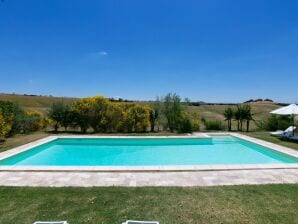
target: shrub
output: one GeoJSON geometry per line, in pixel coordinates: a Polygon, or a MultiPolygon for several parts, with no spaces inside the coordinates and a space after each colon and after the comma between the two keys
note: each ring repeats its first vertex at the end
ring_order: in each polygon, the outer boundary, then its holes
{"type": "Polygon", "coordinates": [[[192,130],[195,131],[200,131],[200,120],[198,119],[192,119],[192,130]]]}
{"type": "Polygon", "coordinates": [[[128,105],[128,108],[125,110],[124,115],[124,120],[123,124],[124,126],[124,130],[127,132],[146,132],[150,124],[150,108],[147,106],[145,106],[137,104],[131,104],[133,105],[128,105]]]}
{"type": "Polygon", "coordinates": [[[48,117],[54,122],[52,122],[54,130],[57,131],[60,126],[64,127],[66,131],[67,129],[67,128],[71,123],[73,119],[74,118],[70,116],[70,107],[62,101],[61,102],[57,102],[52,104],[49,110],[48,115],[48,117]]]}
{"type": "Polygon", "coordinates": [[[17,126],[16,121],[17,123],[17,117],[21,116],[25,113],[24,112],[16,103],[14,103],[7,101],[0,101],[0,108],[2,116],[5,121],[6,125],[9,125],[10,127],[9,133],[5,134],[8,135],[12,135],[16,133],[17,133],[16,126],[17,126]]]}
{"type": "Polygon", "coordinates": [[[11,129],[11,124],[7,123],[5,120],[4,115],[3,117],[2,113],[0,109],[0,142],[2,142],[10,131],[11,129]]]}
{"type": "Polygon", "coordinates": [[[261,129],[269,131],[284,130],[287,128],[292,125],[292,120],[290,116],[284,115],[272,115],[269,117],[264,121],[259,124],[258,127],[261,129]]]}
{"type": "Polygon", "coordinates": [[[225,109],[224,114],[225,120],[227,121],[228,125],[228,130],[231,131],[232,124],[232,120],[234,116],[234,110],[230,107],[229,107],[225,109]]]}
{"type": "Polygon", "coordinates": [[[225,128],[222,122],[218,120],[210,121],[205,120],[205,129],[208,130],[224,130],[225,128]]]}
{"type": "Polygon", "coordinates": [[[191,118],[186,112],[184,112],[181,114],[181,118],[179,122],[178,128],[178,132],[181,133],[192,133],[193,129],[193,126],[191,118]]]}
{"type": "Polygon", "coordinates": [[[46,128],[52,125],[53,124],[53,120],[47,116],[43,117],[42,125],[43,124],[42,128],[46,128]]]}
{"type": "Polygon", "coordinates": [[[200,118],[199,113],[195,112],[194,112],[190,114],[191,118],[192,126],[192,131],[200,131],[200,118]]]}
{"type": "Polygon", "coordinates": [[[157,107],[153,107],[152,109],[151,107],[149,114],[150,112],[150,131],[153,132],[154,132],[155,128],[155,124],[156,124],[159,117],[159,111],[157,107]]]}
{"type": "Polygon", "coordinates": [[[179,128],[179,123],[181,119],[182,108],[181,107],[181,99],[177,94],[173,93],[170,93],[161,99],[161,101],[163,105],[163,113],[166,118],[167,122],[167,125],[171,132],[172,132],[178,128],[179,128]]]}
{"type": "Polygon", "coordinates": [[[17,133],[27,133],[39,130],[44,127],[42,115],[38,112],[25,112],[15,117],[14,124],[14,131],[17,133]]]}

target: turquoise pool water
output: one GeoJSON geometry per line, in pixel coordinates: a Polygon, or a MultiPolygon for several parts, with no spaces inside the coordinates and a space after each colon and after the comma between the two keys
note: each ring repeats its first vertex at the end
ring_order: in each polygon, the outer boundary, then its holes
{"type": "Polygon", "coordinates": [[[274,164],[297,163],[298,159],[258,145],[241,139],[229,136],[217,136],[210,139],[177,138],[175,139],[144,139],[137,138],[115,139],[108,138],[104,139],[58,139],[16,155],[0,161],[0,165],[42,166],[126,166],[171,165],[200,165],[239,164],[274,164]]]}

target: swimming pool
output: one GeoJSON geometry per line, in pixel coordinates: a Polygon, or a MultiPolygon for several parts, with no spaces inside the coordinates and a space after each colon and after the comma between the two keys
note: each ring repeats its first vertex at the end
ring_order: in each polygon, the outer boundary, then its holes
{"type": "Polygon", "coordinates": [[[98,166],[168,166],[191,165],[213,165],[254,164],[285,164],[298,163],[298,159],[294,157],[239,138],[231,136],[214,136],[211,138],[202,139],[196,138],[58,138],[54,140],[1,160],[0,161],[0,166],[98,166]]]}

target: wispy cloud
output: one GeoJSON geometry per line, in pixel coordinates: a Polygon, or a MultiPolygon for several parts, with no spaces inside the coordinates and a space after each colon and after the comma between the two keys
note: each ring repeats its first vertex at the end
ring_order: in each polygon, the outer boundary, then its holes
{"type": "Polygon", "coordinates": [[[108,56],[110,54],[106,51],[102,51],[104,50],[101,51],[91,52],[86,55],[85,59],[93,61],[97,61],[102,59],[108,56]]]}
{"type": "Polygon", "coordinates": [[[103,56],[107,56],[108,54],[108,52],[104,51],[101,51],[97,52],[98,55],[103,56]]]}

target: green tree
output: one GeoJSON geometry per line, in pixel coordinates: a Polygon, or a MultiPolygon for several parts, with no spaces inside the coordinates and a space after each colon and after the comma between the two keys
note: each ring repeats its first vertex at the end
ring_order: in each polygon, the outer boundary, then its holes
{"type": "Polygon", "coordinates": [[[238,104],[240,105],[237,105],[236,110],[234,112],[234,118],[237,122],[237,131],[242,131],[243,127],[243,123],[244,119],[243,109],[242,105],[238,104]]]}
{"type": "Polygon", "coordinates": [[[193,129],[193,125],[192,120],[189,114],[185,112],[183,112],[182,111],[181,116],[178,127],[178,132],[181,133],[192,133],[193,129]]]}
{"type": "Polygon", "coordinates": [[[24,112],[25,113],[18,104],[12,102],[6,101],[0,101],[0,108],[1,112],[6,124],[7,124],[11,127],[9,132],[8,135],[12,135],[17,133],[17,128],[19,124],[19,119],[17,118],[24,116],[24,112]]]}
{"type": "Polygon", "coordinates": [[[107,122],[106,131],[113,132],[124,132],[124,114],[125,104],[123,103],[114,103],[110,105],[110,108],[107,114],[107,122]]]}
{"type": "Polygon", "coordinates": [[[246,122],[246,131],[248,132],[250,127],[250,123],[253,119],[253,115],[252,113],[251,106],[248,104],[244,104],[242,107],[242,116],[243,118],[246,122]]]}
{"type": "Polygon", "coordinates": [[[170,130],[172,132],[178,129],[179,123],[181,119],[182,108],[181,107],[181,98],[175,93],[169,93],[162,99],[163,105],[163,112],[166,118],[167,122],[167,126],[170,130]]]}
{"type": "Polygon", "coordinates": [[[70,114],[70,106],[62,101],[58,102],[56,102],[52,104],[48,112],[48,117],[52,120],[54,125],[53,127],[55,132],[57,132],[59,127],[61,126],[65,128],[66,131],[67,129],[67,127],[71,124],[72,120],[70,114]]]}
{"type": "Polygon", "coordinates": [[[5,138],[10,131],[12,126],[11,125],[10,123],[6,122],[5,118],[2,114],[2,112],[0,109],[0,143],[2,140],[3,142],[5,138]]]}
{"type": "Polygon", "coordinates": [[[90,108],[89,101],[85,98],[78,101],[74,102],[71,109],[73,114],[73,120],[76,125],[80,127],[82,133],[86,133],[89,127],[89,112],[90,108]]]}
{"type": "Polygon", "coordinates": [[[109,100],[104,97],[100,96],[96,96],[85,100],[89,101],[89,107],[88,111],[90,126],[93,128],[94,132],[102,132],[106,130],[107,128],[107,114],[110,108],[110,104],[109,100]]]}
{"type": "Polygon", "coordinates": [[[155,102],[153,104],[150,110],[150,131],[153,132],[155,131],[155,127],[160,115],[161,107],[159,99],[157,98],[155,102]]]}
{"type": "Polygon", "coordinates": [[[150,123],[150,108],[147,106],[145,106],[137,104],[131,104],[125,112],[125,118],[126,130],[129,132],[146,132],[148,127],[150,123]]]}
{"type": "Polygon", "coordinates": [[[27,133],[36,131],[41,129],[44,127],[42,114],[38,112],[34,111],[30,112],[26,112],[20,115],[15,118],[15,125],[14,130],[15,128],[16,133],[27,133]]]}
{"type": "Polygon", "coordinates": [[[230,107],[228,107],[224,112],[225,120],[227,121],[228,125],[228,130],[231,131],[232,121],[232,120],[234,116],[234,112],[232,108],[230,107]]]}
{"type": "Polygon", "coordinates": [[[152,132],[154,132],[155,128],[155,123],[158,118],[159,115],[157,110],[153,109],[151,109],[150,112],[150,127],[151,125],[150,130],[152,132]]]}
{"type": "Polygon", "coordinates": [[[184,100],[184,102],[187,106],[191,105],[191,101],[187,96],[184,100]]]}

